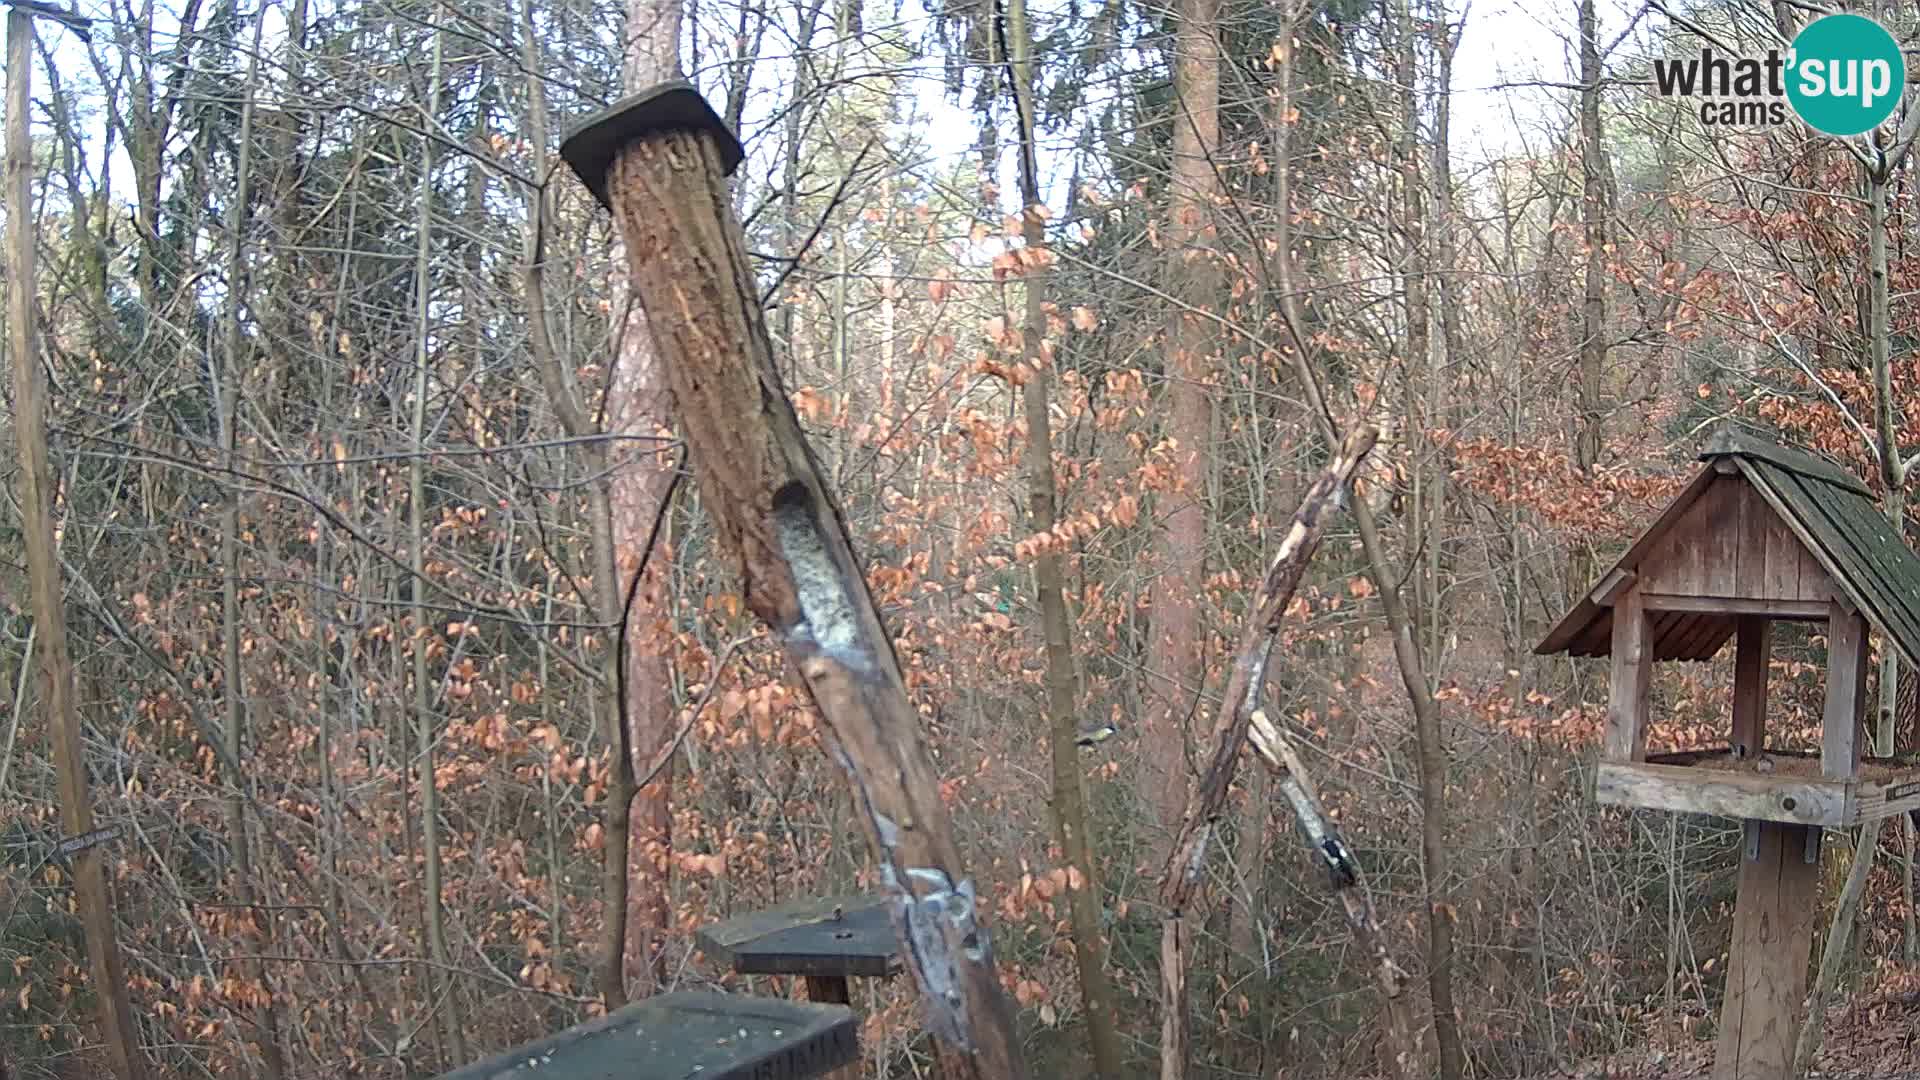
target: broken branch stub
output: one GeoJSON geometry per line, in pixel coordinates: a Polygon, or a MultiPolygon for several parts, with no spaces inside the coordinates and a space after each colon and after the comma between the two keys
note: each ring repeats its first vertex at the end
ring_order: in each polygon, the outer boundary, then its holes
{"type": "Polygon", "coordinates": [[[1359,869],[1324,810],[1309,774],[1286,733],[1258,708],[1250,716],[1248,739],[1254,750],[1275,777],[1304,834],[1322,859],[1345,866],[1330,866],[1330,886],[1340,900],[1351,933],[1369,961],[1384,1015],[1387,1043],[1394,1074],[1408,1080],[1424,1075],[1420,1039],[1406,991],[1411,978],[1394,960],[1359,869]]]}
{"type": "Polygon", "coordinates": [[[645,313],[702,497],[750,609],[780,636],[833,734],[833,753],[846,773],[888,897],[906,963],[921,989],[923,1010],[950,1077],[1019,1078],[1026,1075],[972,882],[963,871],[938,783],[891,644],[859,568],[846,527],[779,377],[740,228],[723,181],[738,151],[722,122],[680,82],[637,95],[577,128],[561,150],[581,179],[612,208],[628,253],[630,286],[645,313]]]}

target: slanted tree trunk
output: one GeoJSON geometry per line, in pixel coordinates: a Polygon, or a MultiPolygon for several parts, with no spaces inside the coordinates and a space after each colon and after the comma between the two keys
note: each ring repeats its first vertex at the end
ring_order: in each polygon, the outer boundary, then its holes
{"type": "MultiPolygon", "coordinates": [[[[1032,556],[1045,644],[1045,678],[1053,767],[1052,807],[1055,829],[1068,870],[1067,896],[1094,1074],[1104,1080],[1118,1080],[1123,1074],[1115,1004],[1105,967],[1101,892],[1088,828],[1085,780],[1077,743],[1078,714],[1071,620],[1065,594],[1062,545],[1050,534],[1058,520],[1049,401],[1053,358],[1045,343],[1047,324],[1044,310],[1047,276],[1043,260],[1034,260],[1025,277],[1024,361],[1029,371],[1022,395],[1027,429],[1028,529],[1039,550],[1032,556]]],[[[1031,34],[1026,0],[1008,0],[1009,70],[1018,114],[1020,187],[1023,204],[1023,238],[1029,251],[1043,251],[1046,243],[1037,165],[1031,34]]]]}
{"type": "Polygon", "coordinates": [[[1250,717],[1248,740],[1275,778],[1315,856],[1328,869],[1331,889],[1338,897],[1356,945],[1371,964],[1373,980],[1382,1005],[1388,1058],[1401,1080],[1415,1080],[1424,1075],[1419,1036],[1406,990],[1411,978],[1392,957],[1362,873],[1324,811],[1312,779],[1283,728],[1273,723],[1263,710],[1255,710],[1250,717]]]}
{"type": "MultiPolygon", "coordinates": [[[[1451,995],[1453,911],[1446,901],[1447,854],[1445,846],[1446,756],[1438,708],[1413,636],[1413,628],[1399,597],[1400,573],[1387,561],[1368,499],[1357,496],[1352,505],[1372,583],[1379,594],[1390,631],[1397,667],[1415,719],[1422,822],[1422,865],[1428,929],[1428,979],[1442,1080],[1458,1080],[1464,1070],[1464,1056],[1451,995]]],[[[1309,416],[1329,443],[1337,438],[1335,421],[1310,360],[1311,352],[1293,290],[1293,269],[1289,250],[1283,245],[1274,263],[1291,349],[1286,351],[1308,403],[1309,416]]]]}
{"type": "Polygon", "coordinates": [[[1188,1009],[1187,976],[1191,958],[1191,910],[1203,876],[1207,857],[1254,713],[1260,708],[1270,651],[1280,632],[1286,609],[1331,518],[1337,497],[1377,438],[1376,429],[1360,424],[1349,433],[1326,468],[1304,496],[1254,597],[1237,645],[1208,746],[1208,764],[1181,819],[1173,848],[1162,874],[1160,898],[1163,911],[1160,964],[1162,999],[1161,1080],[1184,1080],[1191,1051],[1191,1020],[1188,1009]]]}
{"type": "Polygon", "coordinates": [[[997,977],[984,913],[992,910],[962,866],[939,783],[893,647],[861,573],[845,523],[779,377],[741,230],[725,187],[716,137],[698,131],[659,131],[631,140],[614,155],[606,186],[626,245],[630,288],[650,315],[649,326],[718,542],[737,572],[748,607],[780,637],[827,723],[903,945],[903,957],[921,992],[922,1015],[949,1080],[1018,1080],[1026,1074],[1013,1019],[997,977]]]}
{"type": "Polygon", "coordinates": [[[1184,303],[1169,316],[1166,361],[1167,439],[1173,444],[1171,485],[1159,495],[1157,512],[1160,567],[1151,589],[1146,663],[1151,697],[1139,780],[1144,801],[1158,810],[1162,829],[1177,828],[1186,802],[1188,730],[1204,680],[1203,633],[1199,620],[1207,540],[1207,447],[1213,425],[1209,387],[1215,338],[1213,323],[1188,308],[1205,309],[1219,301],[1219,276],[1211,260],[1211,223],[1220,192],[1215,156],[1219,143],[1219,0],[1180,0],[1175,38],[1172,160],[1167,258],[1170,291],[1184,303]]]}
{"type": "MultiPolygon", "coordinates": [[[[1413,627],[1398,599],[1399,574],[1387,564],[1367,497],[1355,497],[1353,513],[1361,534],[1370,577],[1381,596],[1392,635],[1396,663],[1415,716],[1422,812],[1422,859],[1429,925],[1428,980],[1443,1080],[1457,1080],[1464,1066],[1451,992],[1451,915],[1443,903],[1445,784],[1445,753],[1439,726],[1438,710],[1413,635],[1413,627]]],[[[1336,422],[1311,361],[1313,353],[1296,293],[1294,254],[1286,223],[1292,210],[1290,185],[1284,181],[1285,167],[1275,193],[1279,202],[1277,249],[1271,264],[1279,304],[1291,346],[1285,353],[1308,404],[1309,418],[1329,445],[1338,441],[1336,422]]],[[[1294,50],[1286,49],[1281,68],[1280,117],[1285,117],[1290,103],[1294,50]]],[[[1281,124],[1275,145],[1281,163],[1290,161],[1285,124],[1281,124]]]]}
{"type": "MultiPolygon", "coordinates": [[[[68,837],[81,837],[94,829],[73,664],[65,619],[63,584],[53,517],[54,485],[48,450],[46,377],[38,348],[32,166],[29,114],[33,24],[28,10],[12,6],[7,15],[6,172],[8,311],[19,485],[17,494],[34,624],[39,638],[43,680],[41,699],[58,778],[61,824],[68,837]]],[[[105,867],[106,844],[94,843],[72,856],[75,894],[82,922],[103,1040],[120,1080],[145,1080],[146,1068],[122,967],[105,867]]]]}

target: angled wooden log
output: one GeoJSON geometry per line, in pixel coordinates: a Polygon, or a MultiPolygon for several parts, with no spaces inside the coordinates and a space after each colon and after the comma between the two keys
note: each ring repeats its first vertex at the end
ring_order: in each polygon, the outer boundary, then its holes
{"type": "Polygon", "coordinates": [[[1330,887],[1341,903],[1353,939],[1368,960],[1384,1014],[1388,1055],[1395,1075],[1410,1080],[1425,1075],[1420,1046],[1420,1036],[1407,993],[1410,977],[1393,958],[1359,867],[1324,810],[1313,782],[1284,729],[1272,722],[1263,709],[1251,714],[1248,735],[1250,744],[1275,777],[1312,849],[1329,871],[1330,887]]]}
{"type": "Polygon", "coordinates": [[[626,99],[575,129],[562,146],[562,156],[615,217],[627,248],[631,288],[646,313],[701,494],[751,610],[780,636],[832,732],[834,754],[846,774],[887,895],[906,966],[920,987],[924,1017],[950,1078],[1018,1078],[1026,1075],[1007,1002],[997,979],[982,905],[961,864],[937,780],[890,641],[862,575],[842,517],[780,379],[741,231],[723,179],[743,157],[737,140],[690,84],[671,82],[626,99]]]}
{"type": "Polygon", "coordinates": [[[1357,424],[1302,500],[1258,590],[1241,633],[1213,731],[1209,764],[1191,797],[1162,879],[1163,934],[1161,944],[1162,1017],[1161,1080],[1184,1080],[1191,1044],[1186,982],[1190,950],[1189,906],[1201,882],[1209,845],[1225,803],[1241,749],[1247,742],[1251,717],[1258,708],[1271,648],[1277,637],[1287,607],[1336,507],[1336,499],[1378,437],[1376,429],[1357,424]]]}

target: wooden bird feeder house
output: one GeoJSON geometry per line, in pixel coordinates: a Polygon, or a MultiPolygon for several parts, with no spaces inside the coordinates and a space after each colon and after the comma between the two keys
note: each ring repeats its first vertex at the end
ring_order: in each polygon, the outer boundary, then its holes
{"type": "Polygon", "coordinates": [[[1746,824],[1733,938],[1714,1080],[1786,1080],[1790,1077],[1812,938],[1821,829],[1857,825],[1920,807],[1920,766],[1861,756],[1868,626],[1908,664],[1920,670],[1920,559],[1903,543],[1862,482],[1829,461],[1729,429],[1714,436],[1700,456],[1706,467],[1536,648],[1537,653],[1611,658],[1609,706],[1595,795],[1600,803],[1739,818],[1746,824]],[[1662,660],[1708,660],[1735,641],[1735,680],[1728,746],[1718,749],[1648,754],[1650,666],[1662,660]],[[1828,647],[1827,683],[1818,755],[1768,747],[1766,705],[1772,622],[1811,622],[1823,626],[1828,647]]]}

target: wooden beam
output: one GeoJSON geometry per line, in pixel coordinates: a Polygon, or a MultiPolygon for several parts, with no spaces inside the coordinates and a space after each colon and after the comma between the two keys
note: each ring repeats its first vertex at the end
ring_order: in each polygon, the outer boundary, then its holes
{"type": "Polygon", "coordinates": [[[1824,620],[1830,615],[1830,602],[1714,596],[1688,596],[1654,593],[1641,593],[1643,607],[1649,611],[1664,611],[1752,616],[1786,620],[1824,620]]]}
{"type": "Polygon", "coordinates": [[[1861,757],[1860,730],[1864,715],[1867,657],[1865,620],[1861,615],[1848,613],[1836,602],[1832,607],[1828,622],[1829,653],[1826,694],[1822,725],[1822,775],[1832,779],[1848,779],[1856,775],[1861,757]]]}
{"type": "Polygon", "coordinates": [[[1763,774],[1688,766],[1602,761],[1596,771],[1595,800],[1607,804],[1736,818],[1839,827],[1848,822],[1851,784],[1839,781],[1789,778],[1763,774]]]}
{"type": "Polygon", "coordinates": [[[1628,590],[1617,599],[1613,617],[1611,652],[1611,679],[1604,756],[1609,761],[1636,762],[1644,759],[1647,715],[1653,650],[1650,625],[1637,590],[1628,590]]]}
{"type": "Polygon", "coordinates": [[[1862,783],[1858,785],[1854,805],[1854,816],[1860,822],[1872,821],[1920,809],[1920,768],[1916,768],[1884,783],[1862,783]]]}
{"type": "Polygon", "coordinates": [[[1635,582],[1637,575],[1635,570],[1621,566],[1615,566],[1593,588],[1589,594],[1589,600],[1597,606],[1612,606],[1621,592],[1635,582]]]}
{"type": "Polygon", "coordinates": [[[1748,823],[1759,830],[1758,858],[1741,860],[1733,936],[1729,948],[1728,980],[1712,1080],[1792,1080],[1792,1061],[1802,1007],[1816,904],[1819,866],[1805,860],[1808,827],[1765,821],[1748,823]]]}
{"type": "Polygon", "coordinates": [[[1744,759],[1757,758],[1764,752],[1765,742],[1767,689],[1771,642],[1770,623],[1765,617],[1744,615],[1738,622],[1735,684],[1733,702],[1733,729],[1732,748],[1735,756],[1744,759]]]}
{"type": "MultiPolygon", "coordinates": [[[[815,1003],[850,1006],[851,1001],[849,980],[844,976],[831,975],[825,976],[804,975],[808,1001],[815,1003]]],[[[828,1073],[820,1074],[828,1080],[859,1080],[862,1073],[862,1063],[856,1060],[828,1073]]]]}

